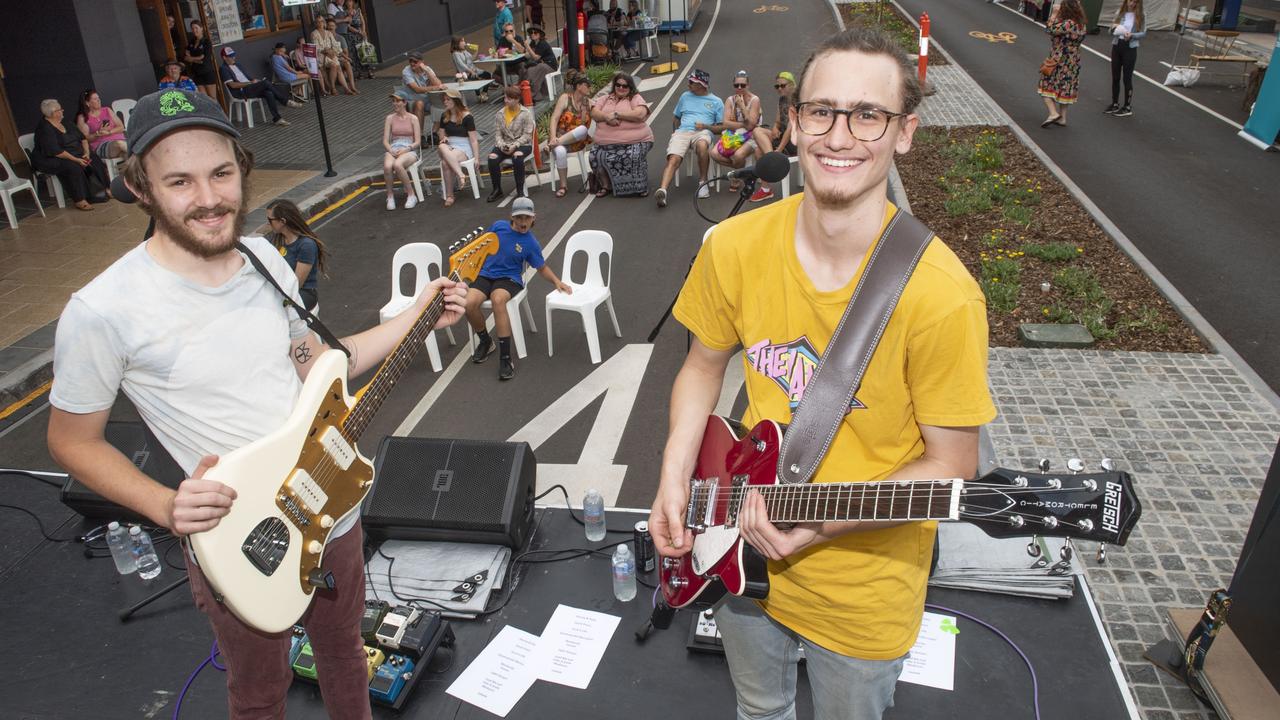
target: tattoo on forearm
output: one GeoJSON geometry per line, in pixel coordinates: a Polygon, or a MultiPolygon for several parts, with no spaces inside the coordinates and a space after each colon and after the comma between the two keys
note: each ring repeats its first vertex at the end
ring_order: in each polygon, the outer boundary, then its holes
{"type": "Polygon", "coordinates": [[[350,373],[357,366],[358,358],[358,349],[356,343],[346,340],[339,340],[342,344],[349,352],[348,367],[350,373]]]}
{"type": "Polygon", "coordinates": [[[305,364],[311,360],[313,356],[312,351],[305,340],[294,349],[294,358],[297,363],[301,364],[305,364]]]}

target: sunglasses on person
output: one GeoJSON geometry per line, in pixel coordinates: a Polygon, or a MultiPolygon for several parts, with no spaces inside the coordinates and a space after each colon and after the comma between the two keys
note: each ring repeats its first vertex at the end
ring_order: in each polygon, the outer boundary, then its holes
{"type": "Polygon", "coordinates": [[[616,89],[625,89],[630,90],[631,86],[625,82],[615,82],[612,86],[616,89]]]}
{"type": "Polygon", "coordinates": [[[785,83],[775,83],[773,87],[780,90],[783,89],[787,88],[790,84],[783,82],[785,83]]]}
{"type": "Polygon", "coordinates": [[[749,86],[745,83],[734,83],[733,86],[736,89],[744,89],[748,87],[749,86]]]}

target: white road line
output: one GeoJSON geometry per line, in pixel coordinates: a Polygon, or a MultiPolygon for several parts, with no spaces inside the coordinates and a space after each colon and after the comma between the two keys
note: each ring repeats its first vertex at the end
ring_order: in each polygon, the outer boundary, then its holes
{"type": "MultiPolygon", "coordinates": [[[[1243,129],[1242,125],[1226,117],[1206,106],[1166,86],[1161,82],[1143,74],[1135,71],[1134,76],[1141,79],[1219,120],[1239,130],[1243,129]]],[[[997,3],[997,6],[1043,29],[1043,24],[1032,20],[1013,8],[997,3]]],[[[1082,43],[1081,47],[1110,64],[1110,57],[1082,43]]]]}
{"type": "MultiPolygon", "coordinates": [[[[398,426],[393,434],[397,436],[406,436],[410,434],[434,404],[446,390],[470,358],[467,352],[459,351],[432,386],[398,426]]],[[[556,248],[585,212],[596,196],[588,194],[569,217],[549,243],[543,247],[543,256],[550,257],[556,248]]],[[[709,24],[697,47],[688,58],[687,65],[692,67],[711,36],[715,27],[721,7],[721,0],[716,0],[715,8],[709,24]]],[[[652,125],[654,120],[669,101],[674,93],[681,85],[673,84],[661,101],[654,105],[646,123],[652,125]]],[[[534,272],[530,270],[525,273],[526,283],[534,272]]],[[[492,316],[488,322],[492,326],[492,316]]],[[[509,197],[503,205],[510,201],[509,197]]]]}

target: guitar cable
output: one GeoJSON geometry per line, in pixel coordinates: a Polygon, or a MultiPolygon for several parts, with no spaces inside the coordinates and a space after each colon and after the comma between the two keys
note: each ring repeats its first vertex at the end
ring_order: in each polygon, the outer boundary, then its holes
{"type": "Polygon", "coordinates": [[[931,610],[943,612],[965,618],[991,631],[1008,644],[1021,658],[1025,664],[1030,674],[1032,684],[1034,716],[1036,720],[1041,720],[1038,689],[1038,678],[1030,659],[1010,637],[993,625],[965,612],[926,602],[925,607],[931,610]]]}

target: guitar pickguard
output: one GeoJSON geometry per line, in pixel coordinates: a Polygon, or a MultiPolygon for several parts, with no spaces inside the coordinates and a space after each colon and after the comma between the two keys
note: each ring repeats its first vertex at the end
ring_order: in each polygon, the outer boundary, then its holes
{"type": "Polygon", "coordinates": [[[700,575],[706,574],[725,554],[734,548],[740,534],[737,528],[722,525],[709,527],[703,532],[695,536],[691,557],[691,564],[694,571],[700,575]]]}
{"type": "Polygon", "coordinates": [[[304,593],[310,594],[315,587],[310,580],[312,572],[319,569],[325,543],[335,522],[360,504],[372,483],[374,469],[363,462],[354,462],[354,452],[337,428],[348,412],[341,379],[335,379],[316,412],[295,469],[276,496],[276,505],[302,536],[300,544],[302,555],[299,569],[299,583],[304,593]]]}

